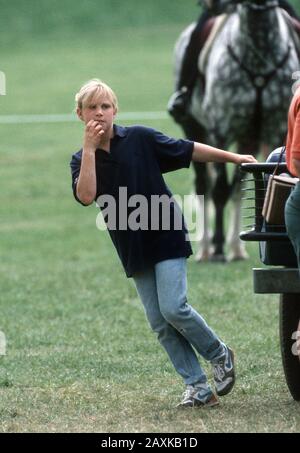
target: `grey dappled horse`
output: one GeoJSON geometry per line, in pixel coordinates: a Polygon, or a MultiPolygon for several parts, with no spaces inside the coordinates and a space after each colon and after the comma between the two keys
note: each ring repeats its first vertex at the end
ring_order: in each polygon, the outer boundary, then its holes
{"type": "MultiPolygon", "coordinates": [[[[273,149],[283,144],[286,136],[287,112],[292,94],[293,74],[299,70],[299,39],[290,23],[290,19],[286,12],[279,8],[276,0],[224,0],[225,4],[235,3],[236,7],[231,13],[218,16],[201,52],[198,61],[199,76],[193,92],[188,112],[188,120],[182,124],[187,138],[221,148],[227,149],[235,143],[237,152],[247,154],[257,154],[260,150],[266,155],[273,149]]],[[[205,226],[197,260],[207,260],[224,261],[224,208],[229,198],[233,200],[233,211],[230,217],[232,223],[228,241],[230,249],[230,259],[245,259],[247,255],[243,245],[239,239],[240,225],[241,176],[237,167],[231,183],[228,182],[225,164],[206,164],[194,163],[196,175],[195,183],[197,195],[205,195],[205,226]],[[211,239],[208,226],[208,201],[211,197],[215,210],[215,232],[211,239]]],[[[175,47],[175,75],[178,79],[180,66],[185,49],[195,25],[191,24],[180,36],[175,47]]]]}

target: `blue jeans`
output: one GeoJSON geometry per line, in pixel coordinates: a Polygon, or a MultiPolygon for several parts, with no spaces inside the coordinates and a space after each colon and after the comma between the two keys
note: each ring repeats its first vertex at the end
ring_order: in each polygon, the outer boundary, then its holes
{"type": "Polygon", "coordinates": [[[298,183],[292,191],[287,201],[285,208],[285,221],[288,235],[294,247],[298,262],[298,267],[300,270],[300,183],[298,183]]]}
{"type": "Polygon", "coordinates": [[[153,331],[157,333],[159,341],[166,351],[177,372],[183,377],[185,384],[204,383],[208,380],[199,362],[195,350],[207,360],[210,361],[219,357],[224,353],[224,345],[216,335],[208,326],[204,320],[187,302],[186,258],[179,258],[159,262],[151,269],[134,275],[133,278],[139,295],[143,303],[148,320],[153,331]]]}

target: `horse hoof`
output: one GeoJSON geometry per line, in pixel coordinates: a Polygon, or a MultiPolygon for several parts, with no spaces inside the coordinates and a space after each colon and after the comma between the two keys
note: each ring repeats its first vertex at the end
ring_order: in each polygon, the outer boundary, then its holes
{"type": "Polygon", "coordinates": [[[210,262],[215,263],[226,263],[227,261],[227,260],[224,254],[214,254],[210,256],[210,262]]]}
{"type": "Polygon", "coordinates": [[[244,261],[249,259],[249,255],[244,251],[244,252],[237,253],[233,253],[229,255],[228,260],[228,261],[233,262],[244,261]]]}
{"type": "Polygon", "coordinates": [[[209,262],[211,257],[211,254],[208,252],[199,251],[195,256],[195,261],[198,263],[209,262]]]}

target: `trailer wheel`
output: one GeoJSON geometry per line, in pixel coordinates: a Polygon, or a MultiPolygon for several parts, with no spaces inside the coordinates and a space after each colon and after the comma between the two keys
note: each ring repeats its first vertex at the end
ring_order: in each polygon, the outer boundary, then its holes
{"type": "Polygon", "coordinates": [[[290,392],[292,396],[296,401],[300,401],[300,294],[282,294],[280,297],[280,339],[282,360],[286,381],[290,392]]]}

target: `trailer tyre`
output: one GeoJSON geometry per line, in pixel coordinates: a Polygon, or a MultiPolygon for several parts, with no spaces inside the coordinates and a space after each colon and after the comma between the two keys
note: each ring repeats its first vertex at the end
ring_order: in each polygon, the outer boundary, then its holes
{"type": "Polygon", "coordinates": [[[290,392],[292,396],[296,401],[300,401],[300,294],[282,294],[280,297],[280,339],[282,360],[286,381],[290,392]]]}

